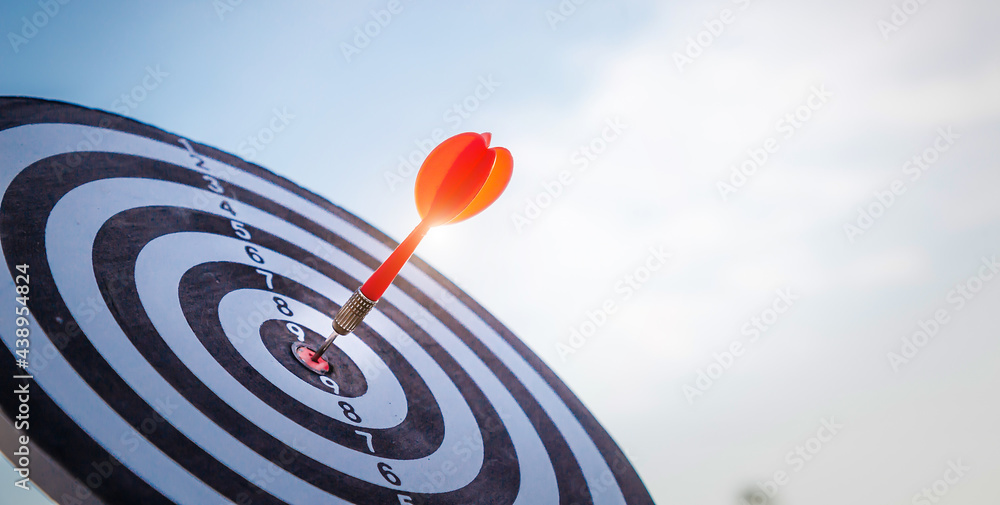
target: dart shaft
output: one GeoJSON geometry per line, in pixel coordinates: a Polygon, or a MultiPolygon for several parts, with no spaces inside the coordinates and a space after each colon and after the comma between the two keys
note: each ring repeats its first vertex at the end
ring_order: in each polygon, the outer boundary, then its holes
{"type": "Polygon", "coordinates": [[[316,363],[330,346],[338,335],[346,335],[353,331],[356,327],[371,310],[394,280],[403,266],[412,255],[415,249],[430,228],[429,222],[424,220],[417,226],[378,268],[365,283],[341,308],[335,316],[333,323],[333,331],[311,358],[316,363]]]}
{"type": "Polygon", "coordinates": [[[377,301],[384,293],[413,253],[415,249],[430,228],[430,224],[425,220],[420,223],[379,267],[365,283],[360,290],[368,299],[377,301]]]}
{"type": "Polygon", "coordinates": [[[317,351],[312,355],[311,360],[318,363],[319,359],[332,344],[334,340],[339,334],[333,331],[327,338],[317,351]]]}
{"type": "Polygon", "coordinates": [[[378,301],[366,297],[360,290],[356,291],[340,309],[335,316],[332,325],[334,330],[318,350],[317,350],[311,358],[316,363],[333,342],[338,335],[346,335],[352,332],[356,327],[372,309],[378,301]]]}

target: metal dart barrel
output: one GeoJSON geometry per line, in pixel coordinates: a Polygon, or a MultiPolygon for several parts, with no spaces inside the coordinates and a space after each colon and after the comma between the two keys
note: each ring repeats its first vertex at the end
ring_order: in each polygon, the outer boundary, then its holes
{"type": "Polygon", "coordinates": [[[311,359],[316,362],[326,351],[338,335],[346,335],[352,332],[356,327],[366,316],[370,312],[377,302],[377,300],[372,300],[365,296],[360,289],[353,293],[349,299],[340,309],[335,316],[332,325],[334,331],[314,354],[311,359]]]}

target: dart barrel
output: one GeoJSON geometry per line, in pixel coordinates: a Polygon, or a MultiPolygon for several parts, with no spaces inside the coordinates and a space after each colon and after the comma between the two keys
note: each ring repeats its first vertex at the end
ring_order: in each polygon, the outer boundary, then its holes
{"type": "Polygon", "coordinates": [[[359,289],[353,293],[349,299],[335,316],[332,324],[335,332],[341,335],[350,334],[372,309],[376,305],[377,301],[370,300],[359,289]]]}

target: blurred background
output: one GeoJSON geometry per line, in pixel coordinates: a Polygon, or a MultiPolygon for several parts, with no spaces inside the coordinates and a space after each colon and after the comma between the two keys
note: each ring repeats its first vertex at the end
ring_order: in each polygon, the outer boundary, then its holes
{"type": "MultiPolygon", "coordinates": [[[[459,6],[409,0],[268,2],[231,0],[171,2],[4,2],[0,10],[0,94],[51,98],[112,111],[239,155],[318,193],[401,241],[418,220],[412,197],[415,168],[438,140],[462,131],[487,131],[514,155],[516,173],[505,195],[482,216],[430,232],[417,253],[484,305],[541,356],[586,404],[630,458],[657,502],[703,504],[923,503],[980,504],[995,496],[1000,468],[1000,408],[997,404],[1000,312],[1000,166],[1000,3],[981,0],[622,2],[603,0],[508,1],[459,6]]],[[[13,470],[0,488],[3,503],[49,503],[13,487],[13,470]]]]}

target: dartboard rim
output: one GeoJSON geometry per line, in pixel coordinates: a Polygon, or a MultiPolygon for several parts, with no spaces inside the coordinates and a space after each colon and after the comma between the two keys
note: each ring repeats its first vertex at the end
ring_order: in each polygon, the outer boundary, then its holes
{"type": "MultiPolygon", "coordinates": [[[[142,122],[99,109],[89,108],[67,102],[20,96],[2,96],[0,102],[0,132],[30,124],[65,124],[89,126],[117,131],[176,146],[183,138],[200,154],[249,173],[299,196],[331,213],[390,249],[394,248],[398,242],[354,214],[311,191],[265,168],[208,145],[202,144],[142,122]]],[[[415,255],[410,262],[468,308],[508,344],[547,384],[574,416],[603,457],[627,503],[632,504],[653,503],[648,491],[627,457],[593,415],[544,362],[494,316],[465,292],[422,259],[415,255]]],[[[35,450],[42,453],[43,466],[42,471],[42,490],[52,495],[70,486],[64,479],[78,479],[54,460],[49,461],[45,449],[34,443],[35,450]]],[[[6,424],[0,426],[0,430],[13,431],[12,416],[5,403],[0,415],[6,424]]],[[[0,366],[0,372],[10,377],[14,366],[0,366]]],[[[102,446],[92,439],[88,441],[97,448],[103,450],[102,446]]],[[[499,365],[508,368],[501,360],[499,365]]]]}

